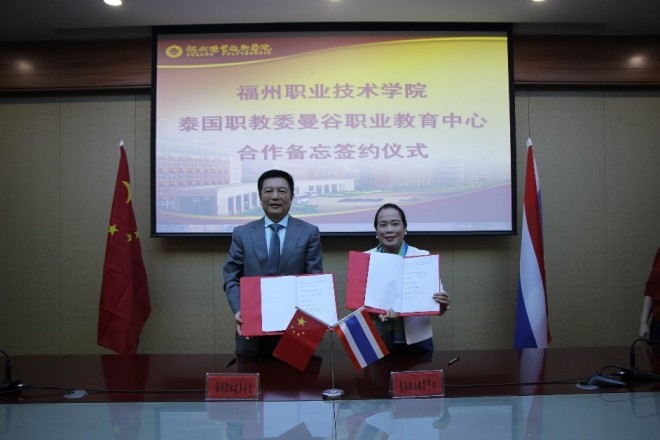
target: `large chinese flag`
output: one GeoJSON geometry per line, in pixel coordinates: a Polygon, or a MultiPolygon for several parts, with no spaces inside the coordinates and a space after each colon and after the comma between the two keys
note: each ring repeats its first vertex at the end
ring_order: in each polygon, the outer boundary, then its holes
{"type": "Polygon", "coordinates": [[[132,203],[132,196],[127,157],[122,142],[120,146],[120,159],[108,231],[100,304],[98,327],[98,344],[121,354],[136,354],[141,331],[151,312],[146,273],[141,254],[141,248],[132,203]]]}
{"type": "Polygon", "coordinates": [[[329,329],[328,325],[299,309],[297,309],[274,351],[272,356],[276,357],[301,371],[304,371],[325,333],[329,329]]]}

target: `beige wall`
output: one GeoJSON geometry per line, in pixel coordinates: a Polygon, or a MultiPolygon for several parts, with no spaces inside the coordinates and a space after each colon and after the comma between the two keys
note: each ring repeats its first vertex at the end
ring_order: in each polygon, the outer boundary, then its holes
{"type": "MultiPolygon", "coordinates": [[[[224,296],[220,272],[229,244],[229,238],[149,238],[150,95],[142,93],[104,96],[0,98],[0,334],[0,348],[12,354],[88,354],[108,352],[96,345],[96,327],[107,223],[118,162],[117,143],[124,138],[129,158],[136,211],[151,291],[152,314],[143,331],[140,353],[199,353],[230,352],[233,348],[233,322],[224,296]]],[[[517,91],[516,96],[517,153],[519,222],[527,136],[533,137],[542,186],[550,321],[554,347],[628,345],[636,336],[644,284],[656,249],[660,244],[660,92],[620,91],[517,91]]],[[[511,348],[516,303],[519,248],[519,236],[413,236],[410,243],[442,255],[442,275],[446,290],[454,296],[452,311],[435,321],[436,349],[511,348]]],[[[371,248],[376,240],[370,237],[323,237],[325,270],[335,274],[342,314],[347,250],[371,248]]]]}

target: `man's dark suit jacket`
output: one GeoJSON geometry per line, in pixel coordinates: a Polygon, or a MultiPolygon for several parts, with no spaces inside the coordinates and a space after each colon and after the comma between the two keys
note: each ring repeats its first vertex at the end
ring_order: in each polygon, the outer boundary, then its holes
{"type": "MultiPolygon", "coordinates": [[[[265,232],[265,222],[263,218],[235,228],[232,235],[232,240],[227,260],[223,268],[224,288],[230,308],[234,314],[240,310],[240,278],[244,276],[266,276],[268,261],[268,255],[265,232]]],[[[322,249],[320,239],[319,227],[290,216],[289,218],[281,254],[278,275],[314,274],[322,273],[322,249]]],[[[246,356],[255,356],[260,352],[259,347],[260,342],[265,342],[266,337],[252,337],[248,339],[236,334],[236,354],[246,356]]]]}

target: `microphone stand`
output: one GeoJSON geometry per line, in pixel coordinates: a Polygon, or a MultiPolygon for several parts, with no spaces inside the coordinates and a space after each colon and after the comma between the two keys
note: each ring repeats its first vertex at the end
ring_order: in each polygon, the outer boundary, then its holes
{"type": "Polygon", "coordinates": [[[330,347],[331,369],[331,382],[332,388],[324,390],[322,393],[323,398],[329,400],[333,400],[340,399],[344,394],[344,390],[335,388],[334,363],[333,337],[334,331],[331,331],[330,342],[330,347]]]}
{"type": "Polygon", "coordinates": [[[660,381],[660,374],[639,370],[636,366],[635,357],[635,346],[637,342],[643,341],[648,343],[657,344],[660,346],[660,341],[658,340],[643,338],[637,338],[632,342],[630,349],[629,367],[621,367],[621,374],[624,379],[644,381],[660,381]]]}
{"type": "Polygon", "coordinates": [[[0,393],[4,393],[14,391],[21,389],[22,385],[20,380],[12,380],[11,375],[11,363],[9,355],[0,349],[0,353],[5,357],[5,380],[0,383],[0,393]]]}

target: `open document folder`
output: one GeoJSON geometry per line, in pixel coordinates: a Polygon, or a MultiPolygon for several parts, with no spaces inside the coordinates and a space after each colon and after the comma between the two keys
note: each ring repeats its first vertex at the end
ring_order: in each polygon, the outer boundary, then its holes
{"type": "Polygon", "coordinates": [[[297,308],[302,309],[322,321],[332,325],[338,321],[337,304],[334,283],[334,278],[332,274],[317,274],[313,275],[280,276],[270,277],[242,277],[240,281],[241,291],[241,302],[242,332],[244,336],[256,336],[272,334],[282,334],[287,327],[297,308]]]}
{"type": "Polygon", "coordinates": [[[351,251],[348,258],[346,308],[353,310],[357,309],[363,305],[373,312],[383,313],[391,308],[401,316],[414,315],[431,315],[440,313],[440,305],[433,300],[433,295],[442,291],[442,286],[440,276],[440,260],[439,255],[430,255],[403,257],[395,254],[381,253],[367,253],[351,251]]]}

